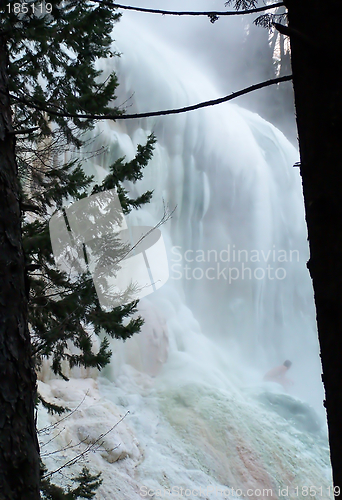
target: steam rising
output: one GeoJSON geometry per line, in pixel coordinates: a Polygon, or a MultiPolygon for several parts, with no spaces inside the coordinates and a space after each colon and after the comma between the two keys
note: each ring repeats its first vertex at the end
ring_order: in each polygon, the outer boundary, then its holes
{"type": "MultiPolygon", "coordinates": [[[[311,282],[306,267],[308,253],[300,177],[294,166],[299,154],[280,131],[257,115],[232,104],[172,117],[152,118],[137,121],[98,124],[94,148],[107,145],[107,152],[89,161],[85,169],[101,179],[112,162],[119,157],[133,158],[137,144],[144,143],[152,130],[158,138],[155,153],[140,182],[129,186],[133,197],[151,188],[155,190],[151,203],[128,217],[128,226],[154,226],[162,217],[165,203],[172,209],[177,206],[172,218],[161,229],[168,253],[170,278],[164,286],[140,302],[140,314],[146,319],[142,332],[125,343],[112,341],[113,359],[101,378],[89,373],[67,385],[44,374],[41,386],[47,399],[57,398],[73,408],[89,388],[84,404],[66,423],[67,431],[58,437],[59,443],[93,439],[129,410],[130,414],[115,430],[114,435],[91,460],[93,468],[103,471],[104,482],[96,498],[139,499],[149,489],[159,496],[174,487],[205,491],[208,499],[219,498],[218,489],[238,498],[250,488],[252,498],[280,498],[279,488],[291,488],[293,498],[303,498],[300,488],[311,485],[324,488],[324,494],[313,498],[330,498],[331,473],[322,405],[322,390],[311,282]],[[264,372],[288,359],[293,362],[290,373],[294,383],[287,394],[277,383],[263,382],[264,372]]],[[[123,55],[114,61],[120,83],[118,102],[126,102],[130,113],[184,106],[221,95],[220,88],[207,77],[208,68],[193,65],[188,51],[180,53],[179,46],[193,29],[189,20],[173,20],[175,42],[169,43],[171,20],[148,21],[148,30],[137,23],[138,15],[125,15],[115,30],[115,47],[123,55]]],[[[222,32],[205,20],[199,20],[197,26],[220,36],[222,32]]],[[[221,2],[200,2],[196,1],[196,8],[222,9],[221,2]]],[[[174,1],[171,9],[184,8],[184,2],[174,1]]],[[[41,410],[40,419],[43,424],[49,418],[41,410]]],[[[104,71],[111,71],[113,67],[103,66],[104,71]]],[[[227,81],[231,90],[236,82],[227,81]]]]}

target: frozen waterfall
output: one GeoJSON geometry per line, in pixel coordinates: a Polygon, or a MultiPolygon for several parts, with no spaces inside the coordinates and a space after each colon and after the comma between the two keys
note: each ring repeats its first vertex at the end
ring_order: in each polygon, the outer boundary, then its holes
{"type": "MultiPolygon", "coordinates": [[[[153,158],[140,181],[128,187],[133,196],[149,189],[154,189],[153,202],[129,216],[130,225],[155,225],[162,217],[165,203],[175,211],[172,218],[161,228],[168,256],[170,277],[165,286],[140,301],[140,314],[146,319],[141,333],[124,343],[112,341],[113,360],[100,376],[94,372],[72,373],[73,379],[68,383],[43,373],[39,388],[47,400],[74,408],[85,398],[79,409],[63,422],[64,431],[51,441],[51,436],[42,435],[44,459],[50,468],[54,469],[105,432],[129,410],[123,421],[105,437],[97,452],[86,455],[91,470],[102,471],[104,481],[97,494],[97,499],[184,498],[306,498],[305,487],[317,488],[310,498],[331,499],[331,476],[322,402],[323,396],[311,282],[306,267],[308,251],[300,175],[294,166],[299,154],[278,130],[257,115],[229,103],[181,115],[97,124],[92,148],[107,147],[106,152],[86,162],[85,170],[102,180],[109,165],[119,157],[133,158],[137,146],[153,131],[158,141],[153,158]],[[278,384],[263,382],[263,373],[287,358],[292,359],[291,377],[295,383],[286,394],[278,384]],[[50,456],[54,450],[81,441],[78,447],[50,456]]],[[[115,67],[120,83],[117,104],[124,103],[129,113],[178,107],[218,97],[217,91],[208,78],[185,58],[132,21],[124,20],[115,29],[115,48],[123,55],[112,60],[113,66],[103,65],[104,77],[115,67]]],[[[52,419],[41,409],[39,417],[40,426],[45,428],[52,419]]]]}

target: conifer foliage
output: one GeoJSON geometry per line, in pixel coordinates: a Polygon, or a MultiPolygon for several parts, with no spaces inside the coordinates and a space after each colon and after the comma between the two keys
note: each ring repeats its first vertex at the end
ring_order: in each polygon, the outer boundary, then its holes
{"type": "MultiPolygon", "coordinates": [[[[86,467],[83,467],[81,473],[73,479],[73,483],[79,484],[75,488],[69,487],[66,491],[62,488],[53,484],[49,478],[41,479],[41,486],[42,500],[70,500],[87,499],[91,499],[95,497],[96,491],[101,484],[100,474],[92,475],[86,467]]],[[[42,474],[47,470],[42,466],[42,474]]]]}
{"type": "MultiPolygon", "coordinates": [[[[33,372],[45,357],[52,358],[53,370],[64,378],[63,361],[71,366],[102,367],[108,363],[110,356],[108,337],[104,334],[98,350],[94,351],[91,335],[103,332],[111,337],[125,339],[138,332],[142,323],[142,318],[128,319],[136,309],[136,302],[105,312],[101,309],[88,271],[74,279],[57,269],[54,262],[48,228],[49,219],[56,210],[92,194],[115,188],[125,213],[148,202],[153,194],[149,191],[136,199],[131,199],[123,183],[127,180],[134,182],[142,177],[142,172],[152,155],[155,138],[151,134],[146,144],[139,146],[135,159],[127,163],[122,157],[109,167],[108,175],[101,184],[95,186],[92,177],[85,175],[78,157],[63,163],[60,153],[71,146],[75,150],[83,145],[85,133],[94,127],[93,114],[123,113],[114,107],[117,79],[114,72],[104,79],[96,66],[97,59],[117,57],[111,48],[113,27],[120,17],[116,10],[87,0],[41,1],[0,1],[0,273],[2,288],[0,292],[0,400],[1,408],[0,497],[4,500],[39,500],[39,455],[34,423],[34,410],[36,379],[33,372]],[[88,116],[80,119],[79,114],[88,116]]],[[[84,469],[77,479],[78,487],[64,492],[47,481],[40,484],[46,498],[92,498],[100,480],[84,469]]]]}
{"type": "Polygon", "coordinates": [[[117,77],[113,72],[104,82],[99,80],[100,72],[95,67],[95,61],[99,58],[110,58],[116,55],[111,49],[111,33],[114,25],[120,16],[114,9],[109,9],[85,0],[71,0],[64,2],[53,0],[49,2],[10,2],[2,7],[2,16],[1,30],[6,41],[6,47],[9,58],[8,75],[8,83],[12,101],[15,106],[15,129],[39,126],[34,138],[43,138],[51,133],[49,125],[53,120],[70,142],[79,143],[72,126],[78,130],[87,130],[93,123],[92,119],[65,118],[62,113],[107,113],[114,110],[108,104],[115,99],[114,93],[117,86],[117,77]]]}
{"type": "MultiPolygon", "coordinates": [[[[49,230],[49,222],[52,211],[88,196],[112,189],[116,189],[125,214],[149,201],[152,195],[151,190],[136,199],[131,199],[122,184],[125,180],[136,181],[142,177],[142,170],[152,156],[155,139],[151,134],[145,146],[138,146],[137,155],[132,161],[125,163],[123,158],[118,159],[113,165],[109,166],[109,172],[101,184],[94,185],[93,177],[85,175],[80,165],[72,161],[63,165],[30,167],[30,171],[34,176],[35,182],[29,193],[25,192],[28,176],[24,183],[22,198],[26,207],[33,206],[34,213],[23,219],[23,243],[26,257],[27,277],[27,288],[29,295],[29,321],[35,358],[38,365],[47,357],[52,358],[52,367],[55,373],[65,378],[61,365],[65,359],[70,367],[78,366],[102,368],[109,362],[111,354],[107,336],[103,337],[98,352],[94,352],[91,338],[92,334],[99,335],[104,332],[111,337],[125,340],[140,330],[143,320],[139,317],[127,322],[127,318],[136,312],[136,301],[106,312],[101,309],[90,272],[86,272],[74,278],[56,268],[52,251],[49,230]],[[73,345],[77,348],[78,354],[69,350],[73,345]]],[[[120,250],[117,246],[115,252],[116,257],[120,250]]],[[[115,241],[108,242],[115,245],[115,241]]]]}

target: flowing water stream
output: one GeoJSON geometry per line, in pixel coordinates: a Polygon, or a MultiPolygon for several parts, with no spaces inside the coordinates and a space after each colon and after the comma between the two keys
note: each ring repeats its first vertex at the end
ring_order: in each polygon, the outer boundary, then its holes
{"type": "MultiPolygon", "coordinates": [[[[165,205],[175,212],[161,228],[168,256],[170,278],[163,287],[140,301],[139,312],[146,319],[142,332],[125,343],[112,341],[113,361],[100,375],[92,371],[73,371],[70,383],[54,379],[45,367],[41,375],[40,390],[46,399],[74,408],[82,402],[79,408],[59,425],[41,432],[43,458],[51,470],[56,469],[92,443],[97,452],[85,455],[91,471],[102,471],[104,481],[97,494],[98,499],[132,500],[140,498],[306,498],[331,499],[331,474],[322,399],[323,395],[311,281],[306,266],[308,250],[300,176],[294,165],[299,154],[278,130],[258,116],[232,103],[179,115],[100,124],[95,128],[93,148],[106,147],[106,152],[86,162],[85,170],[102,180],[109,165],[119,157],[133,158],[138,145],[153,131],[158,140],[154,155],[140,182],[127,186],[134,197],[149,189],[154,189],[153,202],[129,216],[129,225],[153,226],[162,218],[165,205]],[[264,372],[288,359],[293,362],[290,375],[294,383],[286,392],[280,384],[263,381],[264,372]],[[106,432],[123,417],[122,421],[98,443],[99,434],[106,432]]],[[[115,67],[120,83],[117,104],[124,103],[129,113],[178,107],[218,97],[218,92],[207,76],[193,66],[191,61],[128,19],[115,29],[115,48],[123,54],[104,67],[105,75],[115,67]]],[[[39,427],[47,427],[54,419],[41,410],[39,416],[39,427]]],[[[56,479],[65,483],[65,477],[58,474],[56,479]]]]}

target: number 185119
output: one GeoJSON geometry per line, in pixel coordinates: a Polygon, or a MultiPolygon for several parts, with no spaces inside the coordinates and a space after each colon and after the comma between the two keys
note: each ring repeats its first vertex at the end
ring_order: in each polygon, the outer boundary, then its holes
{"type": "Polygon", "coordinates": [[[48,13],[49,15],[52,11],[52,4],[50,3],[40,2],[42,3],[8,3],[6,7],[7,7],[9,13],[20,14],[26,14],[30,13],[37,14],[43,14],[48,13]]]}

